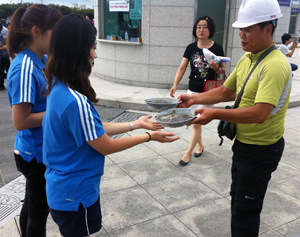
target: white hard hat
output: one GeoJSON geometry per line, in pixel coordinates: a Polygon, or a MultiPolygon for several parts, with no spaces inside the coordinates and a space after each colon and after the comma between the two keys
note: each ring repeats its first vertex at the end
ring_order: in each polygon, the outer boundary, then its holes
{"type": "Polygon", "coordinates": [[[238,18],[238,20],[232,24],[233,27],[238,28],[244,28],[263,22],[271,21],[277,19],[282,16],[282,14],[277,0],[243,0],[241,5],[239,9],[238,18]]]}

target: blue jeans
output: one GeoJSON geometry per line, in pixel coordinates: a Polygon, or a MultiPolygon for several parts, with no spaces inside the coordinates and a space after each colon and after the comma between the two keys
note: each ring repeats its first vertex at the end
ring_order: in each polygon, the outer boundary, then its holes
{"type": "Polygon", "coordinates": [[[232,181],[230,194],[231,196],[231,233],[233,237],[255,237],[259,235],[260,215],[263,206],[263,202],[269,181],[271,178],[271,173],[276,170],[284,149],[284,139],[282,138],[274,144],[265,146],[244,144],[236,140],[232,148],[233,152],[233,160],[231,172],[232,174],[232,181]]]}
{"type": "Polygon", "coordinates": [[[46,183],[44,175],[46,168],[43,163],[37,163],[35,158],[29,163],[27,162],[19,155],[14,154],[17,168],[26,178],[26,187],[24,203],[20,215],[20,225],[22,237],[46,237],[46,223],[49,212],[49,208],[47,203],[45,185],[46,183]]]}

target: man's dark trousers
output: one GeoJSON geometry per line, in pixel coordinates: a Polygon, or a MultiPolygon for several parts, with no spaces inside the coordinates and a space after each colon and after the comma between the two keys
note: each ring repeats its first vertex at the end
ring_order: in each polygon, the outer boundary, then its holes
{"type": "Polygon", "coordinates": [[[232,174],[232,181],[230,194],[231,196],[231,233],[233,237],[256,237],[259,235],[260,215],[262,209],[263,203],[269,180],[271,179],[271,173],[275,171],[281,158],[284,148],[284,139],[280,138],[277,142],[271,145],[265,145],[267,146],[245,144],[235,140],[234,144],[232,148],[233,153],[232,174]]]}

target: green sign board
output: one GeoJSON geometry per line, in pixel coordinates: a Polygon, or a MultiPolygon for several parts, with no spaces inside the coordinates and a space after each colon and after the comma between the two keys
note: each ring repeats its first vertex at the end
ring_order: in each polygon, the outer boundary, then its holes
{"type": "Polygon", "coordinates": [[[135,9],[130,9],[130,19],[135,20],[140,20],[141,19],[141,15],[140,11],[139,11],[135,9]]]}

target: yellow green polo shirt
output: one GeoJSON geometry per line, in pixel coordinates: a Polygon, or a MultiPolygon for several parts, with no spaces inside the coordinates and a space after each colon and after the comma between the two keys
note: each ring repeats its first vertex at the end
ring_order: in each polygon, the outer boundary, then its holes
{"type": "MultiPolygon", "coordinates": [[[[267,119],[264,123],[240,124],[236,124],[237,136],[237,140],[246,144],[267,145],[273,144],[279,140],[284,134],[284,129],[285,117],[289,102],[289,98],[292,84],[292,74],[290,69],[290,65],[285,56],[278,50],[273,50],[256,68],[250,77],[245,88],[241,101],[238,108],[251,107],[258,103],[266,103],[274,105],[275,107],[267,119]]],[[[253,54],[248,52],[243,55],[237,64],[232,74],[228,78],[224,84],[224,86],[239,93],[248,75],[258,59],[264,51],[260,52],[261,53],[253,54]]]]}

